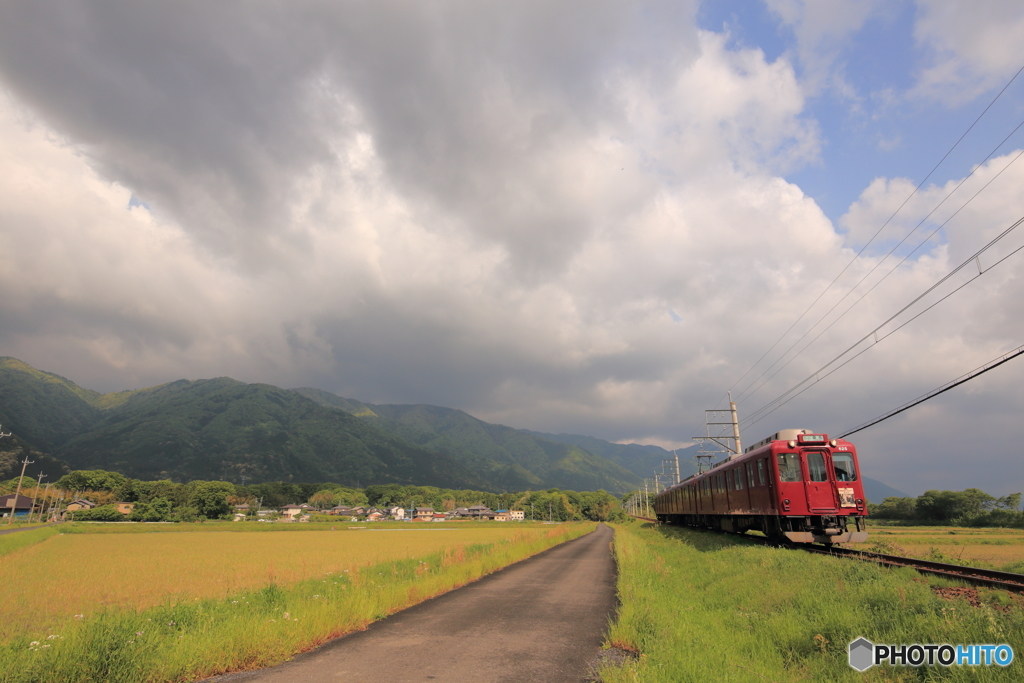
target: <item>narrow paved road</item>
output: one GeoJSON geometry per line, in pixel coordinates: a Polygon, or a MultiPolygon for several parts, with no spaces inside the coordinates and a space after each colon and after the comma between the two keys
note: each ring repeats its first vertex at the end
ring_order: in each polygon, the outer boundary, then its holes
{"type": "Polygon", "coordinates": [[[207,680],[218,683],[257,681],[261,683],[346,683],[443,681],[465,683],[576,683],[586,679],[596,658],[614,606],[615,573],[610,544],[614,532],[602,524],[595,532],[561,545],[462,588],[420,604],[370,626],[368,630],[351,634],[284,664],[260,671],[226,675],[207,680]]]}

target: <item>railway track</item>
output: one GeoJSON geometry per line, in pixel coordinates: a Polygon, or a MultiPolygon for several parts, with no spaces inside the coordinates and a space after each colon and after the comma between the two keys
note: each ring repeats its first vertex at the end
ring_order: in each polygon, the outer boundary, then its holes
{"type": "MultiPolygon", "coordinates": [[[[895,567],[909,567],[921,573],[936,575],[960,580],[977,585],[983,585],[1024,593],[1024,575],[1006,572],[929,561],[899,556],[894,556],[833,546],[829,547],[816,545],[787,543],[781,545],[783,547],[821,554],[873,562],[884,566],[895,567]]],[[[780,546],[779,543],[764,537],[742,535],[746,540],[763,545],[780,546]]],[[[727,532],[718,532],[709,529],[705,531],[733,536],[738,536],[727,532]]],[[[638,517],[637,519],[657,523],[656,519],[638,517]]]]}

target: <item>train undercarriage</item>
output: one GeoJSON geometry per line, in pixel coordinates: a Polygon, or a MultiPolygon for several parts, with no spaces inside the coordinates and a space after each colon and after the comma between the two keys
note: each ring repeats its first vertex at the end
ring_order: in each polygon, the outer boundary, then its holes
{"type": "Polygon", "coordinates": [[[736,533],[742,533],[753,530],[763,532],[767,537],[797,543],[811,543],[834,544],[863,542],[867,540],[868,534],[864,517],[853,515],[788,516],[752,515],[698,515],[658,514],[658,520],[666,523],[736,533]]]}

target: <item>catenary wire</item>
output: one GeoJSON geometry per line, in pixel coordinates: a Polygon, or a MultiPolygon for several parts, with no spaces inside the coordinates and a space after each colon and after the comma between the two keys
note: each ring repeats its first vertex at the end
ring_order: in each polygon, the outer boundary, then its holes
{"type": "Polygon", "coordinates": [[[918,192],[927,181],[999,99],[1024,70],[1023,65],[996,95],[966,130],[935,165],[913,191],[883,224],[855,256],[825,288],[766,352],[728,389],[732,391],[764,358],[768,356],[789,333],[809,312],[817,303],[836,283],[842,276],[861,256],[868,247],[903,208],[918,192]]]}
{"type": "Polygon", "coordinates": [[[750,427],[794,398],[850,362],[923,314],[965,287],[976,279],[989,272],[1024,248],[1024,245],[1015,249],[947,294],[892,330],[881,337],[877,337],[877,332],[903,313],[957,273],[977,259],[985,252],[1009,234],[1024,222],[1023,216],[982,248],[944,276],[912,301],[819,369],[772,401],[761,407],[744,420],[750,427]],[[874,335],[876,336],[876,341],[839,365],[828,371],[824,376],[820,374],[874,335]],[[815,381],[808,385],[811,380],[815,381]]]}
{"type": "Polygon", "coordinates": [[[964,375],[941,386],[889,412],[837,437],[844,438],[878,424],[975,378],[1017,357],[1024,354],[1024,345],[1014,350],[994,359],[964,375]]]}
{"type": "MultiPolygon", "coordinates": [[[[955,217],[1005,171],[1024,154],[1023,148],[1005,166],[980,188],[952,214],[923,239],[916,247],[907,254],[838,316],[823,329],[809,342],[745,397],[749,398],[783,370],[816,341],[836,324],[894,272],[955,217]]],[[[848,296],[854,291],[900,246],[948,199],[974,172],[965,178],[926,216],[866,275],[816,323],[789,348],[786,353],[794,347],[848,296]]],[[[1014,132],[1024,125],[1023,119],[1014,132]]],[[[771,369],[770,365],[761,376],[762,377],[771,369]]],[[[1001,145],[1011,136],[1007,136],[1001,145]]],[[[779,359],[785,357],[785,353],[779,359]]]]}

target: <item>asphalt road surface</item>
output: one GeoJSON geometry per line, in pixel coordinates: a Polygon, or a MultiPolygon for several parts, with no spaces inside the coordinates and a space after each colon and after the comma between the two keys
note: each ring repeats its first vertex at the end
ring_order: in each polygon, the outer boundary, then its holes
{"type": "Polygon", "coordinates": [[[207,680],[218,683],[257,681],[261,683],[368,683],[372,682],[403,683],[437,681],[464,683],[575,683],[589,679],[615,604],[615,570],[610,545],[614,532],[603,524],[596,531],[509,567],[466,586],[410,608],[371,625],[367,630],[347,635],[281,665],[259,671],[225,675],[207,680]]]}

